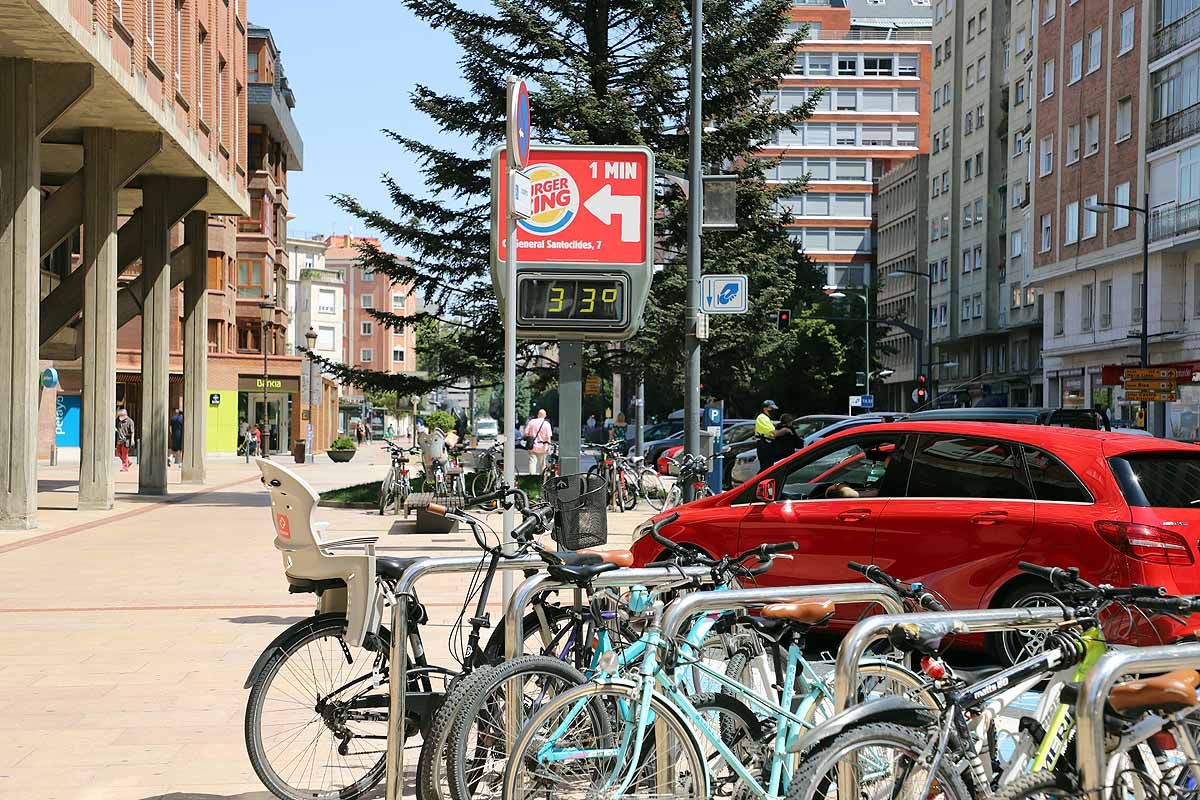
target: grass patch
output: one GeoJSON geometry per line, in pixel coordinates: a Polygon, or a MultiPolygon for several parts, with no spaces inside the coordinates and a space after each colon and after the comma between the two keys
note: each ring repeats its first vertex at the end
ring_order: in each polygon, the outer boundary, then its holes
{"type": "Polygon", "coordinates": [[[330,490],[320,493],[320,500],[325,501],[359,503],[364,502],[373,503],[377,501],[380,488],[382,481],[374,481],[343,488],[330,490]]]}

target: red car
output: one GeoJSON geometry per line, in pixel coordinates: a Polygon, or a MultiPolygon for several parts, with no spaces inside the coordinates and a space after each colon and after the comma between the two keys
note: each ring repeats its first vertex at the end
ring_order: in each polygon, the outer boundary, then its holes
{"type": "MultiPolygon", "coordinates": [[[[666,536],[716,555],[740,552],[761,543],[795,540],[801,544],[792,560],[780,560],[759,582],[766,585],[800,585],[863,580],[845,566],[849,560],[876,564],[899,579],[920,581],[944,596],[952,609],[999,607],[1033,601],[1047,586],[1016,568],[1019,560],[1054,566],[1079,566],[1083,578],[1095,583],[1164,585],[1171,594],[1200,594],[1200,567],[1195,560],[1200,538],[1200,448],[1157,438],[1087,430],[1011,424],[956,422],[897,422],[854,429],[811,445],[731,491],[678,508],[680,519],[663,530],[666,536]]],[[[648,537],[648,523],[635,531],[634,554],[639,565],[659,558],[662,547],[648,537]]],[[[842,624],[853,622],[862,609],[848,606],[837,615],[842,624]]],[[[1160,617],[1155,622],[1161,633],[1177,634],[1177,624],[1160,617]]],[[[1134,636],[1138,641],[1155,632],[1144,629],[1134,636]]]]}

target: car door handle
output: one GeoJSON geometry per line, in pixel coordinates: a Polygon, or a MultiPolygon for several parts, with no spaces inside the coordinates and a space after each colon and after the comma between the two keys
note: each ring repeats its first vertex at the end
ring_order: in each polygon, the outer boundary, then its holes
{"type": "Polygon", "coordinates": [[[974,524],[984,526],[1000,524],[1002,522],[1006,521],[1008,517],[1008,513],[1004,511],[988,511],[975,514],[969,520],[974,524]]]}
{"type": "Polygon", "coordinates": [[[843,512],[838,515],[838,519],[843,522],[860,522],[869,518],[872,510],[860,508],[861,509],[853,509],[843,512]]]}

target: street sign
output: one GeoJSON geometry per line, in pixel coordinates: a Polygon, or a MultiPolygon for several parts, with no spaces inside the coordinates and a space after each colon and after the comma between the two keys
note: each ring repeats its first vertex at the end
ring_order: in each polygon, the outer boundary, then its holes
{"type": "Polygon", "coordinates": [[[1177,388],[1176,380],[1127,380],[1123,383],[1125,390],[1161,392],[1174,392],[1177,388]]]}
{"type": "Polygon", "coordinates": [[[524,81],[516,80],[510,94],[510,106],[507,117],[507,138],[509,154],[514,168],[520,170],[528,164],[531,139],[530,107],[527,88],[524,81]]]}
{"type": "Polygon", "coordinates": [[[532,182],[525,173],[515,170],[510,173],[513,178],[512,205],[513,209],[513,215],[520,219],[529,219],[532,215],[532,182]]]}
{"type": "Polygon", "coordinates": [[[856,408],[871,409],[874,405],[874,400],[873,395],[852,395],[849,399],[849,404],[851,408],[856,408]]]}
{"type": "MultiPolygon", "coordinates": [[[[562,339],[621,340],[631,337],[639,328],[653,273],[653,154],[648,148],[629,146],[564,146],[533,145],[529,164],[523,171],[530,181],[530,217],[516,220],[516,323],[519,338],[542,340],[562,339]]],[[[505,304],[504,259],[508,241],[502,224],[508,211],[508,152],[499,146],[492,157],[492,280],[503,309],[505,304]]]]}
{"type": "Polygon", "coordinates": [[[1169,368],[1139,368],[1125,367],[1122,374],[1124,381],[1137,380],[1168,380],[1175,381],[1177,377],[1177,373],[1175,369],[1169,368]]]}
{"type": "Polygon", "coordinates": [[[696,323],[695,338],[699,341],[707,341],[709,337],[709,320],[708,315],[702,311],[696,314],[696,323]]]}
{"type": "Polygon", "coordinates": [[[584,393],[588,395],[599,395],[602,390],[602,379],[598,376],[590,376],[585,379],[584,389],[584,393]]]}
{"type": "Polygon", "coordinates": [[[1127,390],[1125,393],[1125,402],[1177,402],[1177,393],[1174,391],[1133,391],[1127,390]]]}
{"type": "Polygon", "coordinates": [[[701,310],[706,313],[716,313],[735,314],[746,313],[748,306],[747,275],[731,274],[729,275],[706,275],[702,276],[701,310]]]}

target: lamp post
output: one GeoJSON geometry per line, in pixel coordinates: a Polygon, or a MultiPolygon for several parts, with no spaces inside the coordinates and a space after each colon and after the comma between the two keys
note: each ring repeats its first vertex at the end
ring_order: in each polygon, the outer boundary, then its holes
{"type": "MultiPolygon", "coordinates": [[[[931,373],[933,360],[933,348],[932,337],[933,333],[932,312],[932,305],[933,285],[932,276],[928,273],[917,270],[903,269],[894,269],[888,272],[888,277],[900,277],[908,275],[924,278],[927,282],[927,308],[925,316],[926,329],[925,344],[926,355],[925,362],[925,370],[931,373]]],[[[918,359],[917,372],[921,373],[920,357],[918,359]]]]}
{"type": "Polygon", "coordinates": [[[318,334],[310,324],[305,336],[310,356],[307,367],[309,375],[308,388],[308,396],[303,399],[309,410],[306,432],[306,463],[315,463],[315,456],[313,450],[314,410],[312,398],[319,395],[314,389],[314,380],[320,380],[320,375],[314,375],[315,362],[310,355],[315,348],[318,334]]]}
{"type": "Polygon", "coordinates": [[[267,332],[274,313],[274,303],[271,295],[267,295],[260,304],[261,333],[260,342],[263,355],[263,416],[262,439],[262,452],[260,456],[264,458],[269,458],[270,450],[270,427],[268,405],[268,353],[267,332]]]}
{"type": "MultiPolygon", "coordinates": [[[[1085,203],[1084,210],[1097,214],[1107,214],[1112,207],[1143,215],[1142,260],[1143,264],[1141,288],[1141,321],[1139,359],[1139,367],[1144,368],[1149,367],[1149,341],[1148,324],[1149,310],[1148,306],[1149,264],[1149,193],[1144,193],[1143,207],[1110,202],[1085,203]]],[[[1140,404],[1144,425],[1148,423],[1146,412],[1147,404],[1144,399],[1140,404]]]]}
{"type": "Polygon", "coordinates": [[[866,362],[864,372],[864,394],[870,395],[871,351],[871,340],[870,335],[871,325],[869,300],[865,293],[852,292],[848,293],[841,290],[834,290],[827,295],[832,298],[842,298],[850,296],[856,297],[864,302],[865,318],[865,338],[866,362]]]}

